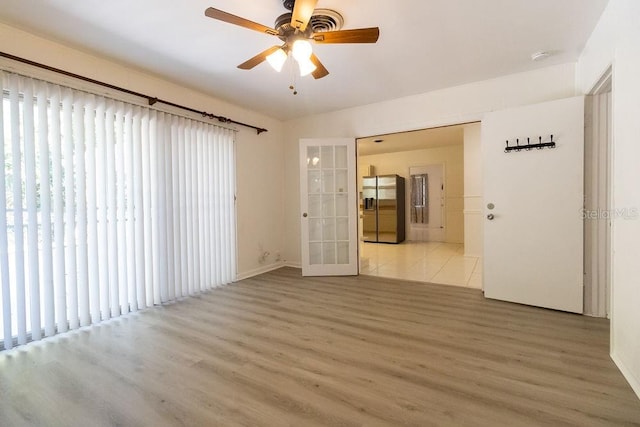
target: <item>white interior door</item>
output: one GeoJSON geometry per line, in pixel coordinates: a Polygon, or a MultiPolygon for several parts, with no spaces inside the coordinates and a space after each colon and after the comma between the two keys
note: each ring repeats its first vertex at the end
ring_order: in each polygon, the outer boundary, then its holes
{"type": "Polygon", "coordinates": [[[303,276],[350,275],[358,275],[357,238],[357,217],[356,158],[355,139],[349,138],[339,139],[300,139],[300,176],[302,271],[303,276]]]}
{"type": "Polygon", "coordinates": [[[486,114],[482,122],[482,143],[484,174],[484,289],[485,297],[572,312],[583,313],[583,228],[581,212],[583,201],[584,97],[576,97],[486,114]],[[512,146],[518,137],[521,144],[525,144],[528,136],[534,144],[541,135],[544,143],[550,139],[552,134],[557,148],[505,152],[505,141],[509,140],[512,146]]]}

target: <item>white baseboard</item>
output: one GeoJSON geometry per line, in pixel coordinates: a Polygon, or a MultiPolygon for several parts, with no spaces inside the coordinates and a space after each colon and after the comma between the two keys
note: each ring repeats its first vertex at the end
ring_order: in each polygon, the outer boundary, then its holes
{"type": "Polygon", "coordinates": [[[300,269],[301,269],[301,263],[297,262],[286,262],[284,265],[287,267],[295,268],[300,269]]]}
{"type": "Polygon", "coordinates": [[[237,274],[236,280],[238,281],[256,276],[262,274],[278,269],[287,265],[283,262],[277,262],[272,264],[267,265],[245,272],[237,274]]]}
{"type": "Polygon", "coordinates": [[[601,318],[603,319],[607,318],[607,316],[599,315],[591,313],[588,313],[584,312],[583,315],[587,317],[597,318],[601,318]]]}
{"type": "Polygon", "coordinates": [[[640,380],[634,376],[630,370],[626,368],[626,367],[622,362],[617,356],[617,355],[612,352],[610,356],[629,384],[640,400],[640,380]]]}

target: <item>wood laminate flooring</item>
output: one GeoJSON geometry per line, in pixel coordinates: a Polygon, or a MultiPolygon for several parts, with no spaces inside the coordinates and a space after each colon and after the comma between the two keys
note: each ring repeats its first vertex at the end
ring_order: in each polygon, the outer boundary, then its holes
{"type": "Polygon", "coordinates": [[[370,277],[302,278],[298,269],[284,268],[175,303],[158,307],[0,354],[0,425],[93,426],[218,426],[414,425],[575,426],[640,425],[640,402],[608,356],[609,321],[485,299],[478,290],[370,277]]]}

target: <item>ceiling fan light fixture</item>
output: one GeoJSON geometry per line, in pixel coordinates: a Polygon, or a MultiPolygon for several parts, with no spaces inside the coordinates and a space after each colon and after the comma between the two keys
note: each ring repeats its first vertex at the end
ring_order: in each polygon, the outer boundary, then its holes
{"type": "Polygon", "coordinates": [[[316,70],[317,66],[308,58],[300,60],[297,61],[299,66],[300,71],[300,75],[304,77],[304,76],[308,75],[314,71],[316,70]]]}
{"type": "Polygon", "coordinates": [[[312,54],[312,47],[310,42],[304,39],[298,39],[293,43],[292,48],[292,54],[295,59],[299,62],[306,60],[308,61],[312,54]]]}
{"type": "Polygon", "coordinates": [[[330,73],[314,53],[310,42],[324,44],[377,43],[380,32],[379,27],[361,28],[342,30],[344,19],[338,12],[330,9],[315,9],[319,0],[282,0],[286,9],[292,11],[281,15],[276,19],[274,28],[269,27],[209,6],[205,11],[205,16],[223,22],[279,38],[285,44],[280,47],[273,46],[263,51],[236,67],[243,70],[251,70],[266,60],[277,72],[281,71],[289,56],[293,56],[300,68],[301,75],[306,75],[312,73],[313,79],[320,79],[325,77],[330,73]]]}
{"type": "Polygon", "coordinates": [[[268,55],[266,59],[273,69],[280,73],[288,57],[287,53],[283,49],[279,48],[279,49],[272,53],[273,54],[268,55]]]}

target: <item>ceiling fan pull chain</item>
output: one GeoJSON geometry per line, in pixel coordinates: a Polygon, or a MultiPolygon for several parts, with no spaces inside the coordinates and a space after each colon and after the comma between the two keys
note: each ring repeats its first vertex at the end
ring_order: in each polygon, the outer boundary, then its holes
{"type": "Polygon", "coordinates": [[[290,62],[291,77],[292,83],[289,87],[289,88],[292,92],[293,96],[298,94],[296,87],[297,83],[297,75],[295,71],[295,64],[292,62],[290,62]]]}

